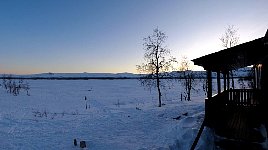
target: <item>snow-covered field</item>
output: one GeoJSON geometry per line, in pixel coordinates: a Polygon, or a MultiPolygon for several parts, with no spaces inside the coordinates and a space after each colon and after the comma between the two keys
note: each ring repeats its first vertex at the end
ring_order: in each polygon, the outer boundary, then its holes
{"type": "MultiPolygon", "coordinates": [[[[0,92],[0,149],[79,149],[79,143],[76,148],[73,144],[74,139],[86,141],[87,149],[96,150],[115,150],[166,149],[189,149],[203,120],[204,114],[204,101],[205,95],[200,85],[200,90],[193,93],[191,101],[181,101],[181,93],[183,90],[180,84],[176,82],[169,88],[163,92],[163,103],[165,104],[162,108],[157,107],[158,102],[156,93],[153,88],[151,92],[140,85],[139,81],[134,79],[126,80],[28,80],[30,87],[30,97],[23,92],[16,96],[9,94],[1,87],[0,92]],[[173,119],[178,117],[180,119],[173,119]]],[[[201,143],[207,143],[206,138],[202,137],[201,143]]]]}

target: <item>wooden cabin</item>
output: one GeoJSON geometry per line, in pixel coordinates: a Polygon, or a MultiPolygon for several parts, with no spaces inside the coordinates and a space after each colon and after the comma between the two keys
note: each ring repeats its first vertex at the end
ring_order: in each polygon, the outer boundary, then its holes
{"type": "Polygon", "coordinates": [[[195,65],[202,66],[207,72],[208,92],[205,101],[205,126],[213,129],[216,135],[222,137],[223,141],[218,141],[217,145],[223,149],[266,149],[261,143],[267,142],[267,133],[265,136],[263,131],[268,127],[268,29],[265,36],[242,44],[192,60],[195,65]],[[247,67],[248,66],[252,66],[255,71],[254,76],[254,86],[250,89],[234,89],[230,87],[231,78],[230,75],[231,71],[241,68],[247,67]],[[217,73],[216,81],[217,79],[217,94],[212,95],[212,71],[217,73]]]}

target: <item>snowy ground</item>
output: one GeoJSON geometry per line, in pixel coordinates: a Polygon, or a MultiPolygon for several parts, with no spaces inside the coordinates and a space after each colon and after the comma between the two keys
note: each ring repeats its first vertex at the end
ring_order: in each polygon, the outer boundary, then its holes
{"type": "MultiPolygon", "coordinates": [[[[163,102],[165,104],[162,108],[157,107],[157,97],[155,90],[149,91],[140,86],[139,80],[132,80],[29,80],[30,86],[30,97],[23,92],[17,96],[9,94],[1,88],[0,93],[0,149],[81,149],[78,147],[73,146],[73,139],[82,140],[86,141],[88,149],[94,150],[111,149],[122,150],[169,149],[189,149],[203,120],[204,114],[204,91],[193,92],[192,101],[181,101],[180,95],[182,90],[179,83],[175,83],[173,87],[163,92],[163,102]],[[181,116],[178,120],[172,119],[181,116]]],[[[207,143],[207,137],[203,137],[200,143],[207,143]]]]}

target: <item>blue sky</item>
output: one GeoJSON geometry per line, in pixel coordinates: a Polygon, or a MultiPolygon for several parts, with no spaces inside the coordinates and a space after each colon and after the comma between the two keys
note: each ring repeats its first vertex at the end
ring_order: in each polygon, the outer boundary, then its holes
{"type": "Polygon", "coordinates": [[[24,0],[0,0],[0,73],[10,73],[23,74],[47,72],[131,72],[136,73],[136,65],[143,62],[143,38],[152,33],[153,29],[157,27],[161,30],[165,32],[168,37],[166,44],[171,50],[171,54],[179,60],[182,56],[186,56],[190,59],[196,58],[222,49],[219,38],[224,33],[225,29],[228,25],[234,25],[239,29],[240,43],[246,42],[263,36],[268,28],[268,0],[238,0],[234,1],[196,0],[187,1],[179,0],[24,0]]]}

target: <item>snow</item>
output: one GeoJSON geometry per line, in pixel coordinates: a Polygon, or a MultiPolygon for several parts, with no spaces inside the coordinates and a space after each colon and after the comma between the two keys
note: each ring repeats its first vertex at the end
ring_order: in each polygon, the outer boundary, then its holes
{"type": "MultiPolygon", "coordinates": [[[[157,99],[156,90],[149,91],[140,86],[139,81],[134,79],[118,80],[27,80],[30,85],[30,96],[23,92],[17,96],[13,96],[0,88],[0,138],[1,140],[0,149],[79,149],[72,144],[74,139],[86,141],[87,149],[98,150],[114,149],[119,150],[142,150],[153,149],[157,150],[168,149],[189,149],[193,141],[204,118],[204,101],[205,95],[202,89],[192,93],[192,101],[181,101],[180,95],[183,91],[180,83],[176,82],[168,89],[163,92],[163,102],[165,105],[161,107],[157,107],[157,99]]],[[[198,146],[202,149],[208,143],[212,141],[206,128],[198,146]]],[[[202,82],[199,82],[200,89],[202,82]]]]}

